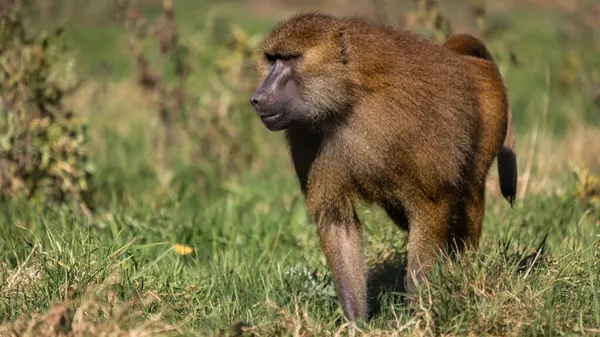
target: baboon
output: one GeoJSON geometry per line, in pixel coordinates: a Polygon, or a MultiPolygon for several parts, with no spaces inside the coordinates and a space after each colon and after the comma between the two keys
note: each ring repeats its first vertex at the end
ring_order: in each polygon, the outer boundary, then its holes
{"type": "Polygon", "coordinates": [[[484,213],[485,176],[497,156],[502,193],[512,206],[516,193],[516,166],[513,134],[505,86],[495,63],[484,45],[477,38],[467,35],[454,36],[443,46],[420,38],[415,34],[389,25],[351,17],[336,17],[321,13],[301,13],[277,24],[261,43],[258,69],[262,83],[250,99],[255,111],[270,131],[284,130],[301,189],[305,196],[307,210],[316,224],[321,248],[331,269],[336,291],[345,315],[350,321],[367,318],[366,268],[363,259],[361,226],[354,208],[356,201],[363,200],[380,205],[400,228],[408,231],[407,294],[415,293],[414,280],[421,280],[440,251],[458,252],[478,247],[484,213]]]}

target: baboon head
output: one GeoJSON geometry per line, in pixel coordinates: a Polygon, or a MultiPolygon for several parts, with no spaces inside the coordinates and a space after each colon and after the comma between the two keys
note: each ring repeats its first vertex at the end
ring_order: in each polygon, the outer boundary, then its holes
{"type": "Polygon", "coordinates": [[[257,114],[268,129],[274,131],[283,130],[297,124],[316,125],[333,116],[347,113],[351,104],[351,83],[348,69],[348,58],[344,26],[342,22],[332,17],[322,14],[309,13],[298,15],[276,26],[264,39],[259,50],[258,72],[261,78],[262,84],[253,94],[250,100],[257,114]]]}

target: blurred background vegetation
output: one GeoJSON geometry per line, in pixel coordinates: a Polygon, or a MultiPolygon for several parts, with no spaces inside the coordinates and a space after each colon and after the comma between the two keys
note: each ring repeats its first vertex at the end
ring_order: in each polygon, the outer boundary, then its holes
{"type": "MultiPolygon", "coordinates": [[[[50,40],[51,48],[58,44],[50,37],[57,28],[62,30],[60,43],[69,47],[60,55],[43,49],[43,64],[35,66],[61,68],[51,76],[46,69],[31,69],[32,75],[18,73],[22,85],[35,92],[36,81],[45,81],[55,97],[26,99],[52,99],[88,128],[71,147],[86,154],[81,158],[57,158],[36,148],[37,172],[14,173],[15,168],[5,171],[22,176],[25,182],[2,178],[9,190],[23,189],[28,197],[42,176],[54,177],[52,183],[79,200],[84,190],[89,202],[102,204],[131,199],[173,204],[187,199],[196,204],[225,190],[225,185],[241,176],[266,174],[290,168],[281,136],[267,132],[253,115],[246,99],[256,83],[253,65],[253,52],[261,36],[271,24],[297,10],[322,10],[345,15],[357,14],[404,25],[430,38],[442,41],[451,32],[469,32],[484,38],[498,62],[508,87],[520,144],[535,148],[529,158],[521,151],[520,159],[528,161],[542,149],[556,154],[556,147],[545,143],[552,139],[566,139],[569,147],[564,152],[597,168],[600,164],[597,137],[586,129],[600,120],[600,45],[598,33],[598,4],[594,1],[541,0],[489,2],[477,0],[421,0],[399,1],[386,0],[336,1],[246,1],[136,0],[94,1],[25,0],[17,2],[21,8],[19,23],[24,25],[28,35],[50,40]],[[69,179],[58,180],[53,174],[39,172],[56,170],[63,160],[74,166],[69,179]],[[68,96],[53,88],[59,80],[68,96]],[[90,195],[87,179],[93,181],[94,195],[90,195]],[[56,165],[48,164],[48,157],[57,161],[56,165]]],[[[20,62],[41,62],[26,55],[4,55],[5,58],[28,58],[20,62]]],[[[550,165],[541,154],[532,169],[550,165]]],[[[12,102],[9,110],[19,110],[18,102],[12,102]]],[[[13,123],[30,123],[36,123],[28,118],[13,123]]],[[[14,82],[14,74],[6,72],[7,79],[14,82]]],[[[14,96],[13,88],[7,87],[4,92],[14,96]]],[[[41,41],[27,49],[49,43],[41,41]]],[[[15,33],[5,29],[5,36],[15,33]]],[[[558,157],[560,163],[568,158],[558,157]]]]}
{"type": "MultiPolygon", "coordinates": [[[[538,242],[540,232],[553,230],[547,241],[554,250],[589,245],[600,223],[600,184],[597,177],[600,167],[600,2],[593,0],[331,0],[324,1],[206,0],[0,0],[0,251],[3,256],[0,321],[12,320],[76,295],[102,284],[117,270],[120,300],[148,292],[163,298],[169,306],[144,307],[145,314],[169,307],[171,320],[189,327],[219,328],[242,317],[251,320],[255,306],[270,289],[260,282],[282,284],[297,271],[274,271],[269,263],[304,264],[325,271],[314,232],[304,210],[282,134],[269,132],[255,116],[247,100],[258,82],[254,70],[254,51],[261,38],[274,23],[299,10],[321,10],[342,15],[360,15],[401,25],[433,40],[442,41],[451,33],[468,32],[481,37],[497,60],[507,86],[515,120],[519,166],[519,200],[516,213],[507,213],[497,186],[495,169],[490,171],[486,238],[509,232],[508,221],[523,234],[520,243],[538,242]],[[162,250],[178,242],[194,247],[194,262],[165,257],[162,250]],[[582,241],[564,239],[571,230],[581,235],[582,241]],[[45,276],[31,276],[30,269],[45,276]],[[282,280],[269,279],[276,272],[282,280]],[[225,304],[233,296],[234,304],[225,304]]],[[[370,259],[391,257],[390,252],[405,249],[389,240],[393,229],[375,229],[374,222],[387,222],[380,213],[365,213],[370,259]]],[[[336,303],[317,296],[308,300],[323,305],[311,315],[320,315],[336,303]]],[[[600,325],[600,306],[586,318],[600,325]]],[[[269,316],[280,311],[266,303],[269,316]]],[[[592,300],[581,292],[582,301],[592,300]]]]}

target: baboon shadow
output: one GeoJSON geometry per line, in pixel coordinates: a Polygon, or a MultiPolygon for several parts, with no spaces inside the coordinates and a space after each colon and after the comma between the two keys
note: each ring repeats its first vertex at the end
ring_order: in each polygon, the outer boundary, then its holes
{"type": "Polygon", "coordinates": [[[388,294],[399,294],[401,302],[404,302],[405,282],[407,259],[407,252],[402,253],[397,253],[388,258],[383,261],[370,266],[368,276],[368,307],[370,308],[369,319],[371,319],[379,314],[381,310],[381,296],[388,294]]]}

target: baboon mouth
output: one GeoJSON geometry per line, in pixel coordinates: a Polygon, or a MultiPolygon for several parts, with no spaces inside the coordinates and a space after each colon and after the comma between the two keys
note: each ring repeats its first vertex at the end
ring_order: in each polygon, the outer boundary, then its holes
{"type": "Polygon", "coordinates": [[[260,117],[262,121],[270,121],[274,120],[280,116],[281,114],[281,112],[277,112],[279,113],[275,113],[266,115],[261,115],[260,117]]]}

